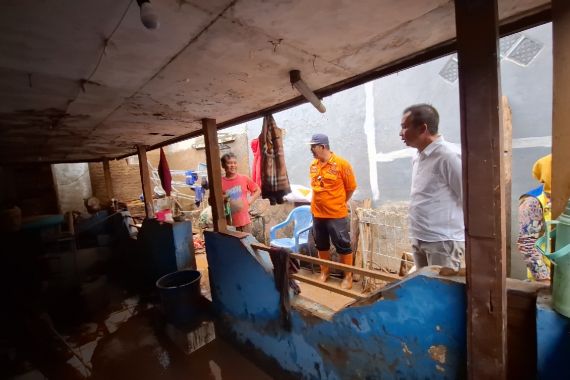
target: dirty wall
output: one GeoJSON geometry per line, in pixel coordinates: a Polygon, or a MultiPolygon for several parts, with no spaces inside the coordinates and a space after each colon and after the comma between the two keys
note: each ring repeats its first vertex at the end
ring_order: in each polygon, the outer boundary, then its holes
{"type": "MultiPolygon", "coordinates": [[[[290,183],[309,186],[308,167],[312,159],[307,142],[314,132],[328,133],[333,151],[349,160],[353,165],[359,186],[353,197],[358,200],[372,199],[375,206],[408,200],[411,177],[411,158],[415,151],[405,148],[399,137],[401,111],[411,104],[425,102],[434,105],[440,112],[440,131],[449,142],[460,144],[458,81],[446,79],[442,76],[450,64],[453,68],[453,56],[448,56],[339,93],[323,99],[328,111],[324,114],[318,113],[311,105],[307,104],[274,114],[277,125],[285,130],[284,145],[290,183]]],[[[516,251],[516,236],[518,196],[537,184],[529,173],[532,163],[538,158],[550,152],[551,143],[552,61],[551,25],[547,24],[524,32],[521,36],[527,37],[541,44],[539,54],[526,65],[522,65],[507,57],[501,60],[502,93],[508,97],[512,112],[513,129],[512,190],[512,254],[511,276],[523,278],[525,266],[516,251]]],[[[119,199],[135,199],[141,194],[138,166],[128,169],[124,163],[110,162],[115,191],[119,199]]],[[[249,173],[252,156],[248,143],[259,135],[263,120],[259,119],[224,131],[225,132],[247,131],[247,137],[232,143],[231,148],[239,155],[241,173],[249,173]]],[[[196,161],[206,162],[202,151],[190,152],[193,148],[181,149],[170,147],[167,154],[171,169],[187,169],[195,167],[196,161]]],[[[102,180],[102,165],[90,164],[94,195],[105,199],[105,188],[102,180]]],[[[155,167],[158,162],[158,151],[151,151],[148,158],[155,167]]],[[[508,46],[508,40],[503,38],[501,47],[508,46]]]]}
{"type": "MultiPolygon", "coordinates": [[[[323,100],[328,112],[322,115],[309,104],[274,114],[277,125],[286,131],[284,143],[289,176],[292,183],[309,186],[308,169],[311,159],[309,148],[305,143],[314,132],[329,134],[332,150],[350,161],[354,167],[359,187],[354,195],[355,199],[371,198],[375,206],[393,202],[408,201],[411,181],[411,158],[415,151],[406,147],[399,138],[401,115],[404,108],[415,103],[428,103],[434,105],[440,113],[440,131],[449,142],[460,144],[460,125],[458,79],[452,81],[444,79],[445,69],[449,64],[453,75],[453,56],[447,56],[336,94],[323,100]]],[[[552,47],[551,24],[546,24],[526,31],[511,39],[502,39],[501,82],[503,95],[507,96],[512,110],[513,138],[512,181],[512,244],[511,277],[524,278],[524,265],[516,250],[518,196],[539,184],[531,177],[531,168],[534,161],[551,151],[552,87],[552,47]],[[541,46],[538,54],[524,66],[515,60],[517,51],[507,48],[517,37],[527,37],[541,46]]],[[[261,129],[261,119],[246,123],[249,139],[257,137],[261,129]]],[[[519,40],[526,44],[517,58],[526,58],[522,54],[531,52],[532,43],[527,40],[519,40]]]]}
{"type": "Polygon", "coordinates": [[[76,211],[85,212],[87,211],[84,204],[84,200],[90,197],[92,192],[89,170],[89,164],[85,163],[75,163],[71,164],[56,164],[52,165],[52,169],[54,178],[54,184],[58,198],[59,212],[63,214],[67,212],[76,211]]]}
{"type": "MultiPolygon", "coordinates": [[[[142,187],[140,178],[138,162],[135,155],[130,159],[126,159],[109,161],[114,194],[116,198],[122,201],[137,200],[142,193],[142,187]]],[[[197,139],[190,139],[164,148],[170,170],[196,170],[201,163],[206,163],[205,150],[192,148],[197,139]]],[[[236,130],[235,141],[223,144],[220,155],[231,151],[237,155],[239,171],[243,174],[249,174],[249,160],[247,152],[248,145],[247,137],[243,131],[236,130]]],[[[106,189],[102,163],[90,163],[89,167],[94,196],[104,201],[109,201],[106,189]]],[[[153,169],[158,167],[160,150],[147,151],[147,157],[153,169]]],[[[193,194],[189,187],[180,186],[181,191],[188,194],[193,194]]],[[[184,177],[178,176],[172,180],[184,181],[184,177]]]]}
{"type": "Polygon", "coordinates": [[[54,214],[58,212],[58,206],[51,166],[48,164],[37,164],[20,164],[0,166],[0,209],[3,210],[16,205],[20,208],[23,217],[46,214],[54,214]]]}

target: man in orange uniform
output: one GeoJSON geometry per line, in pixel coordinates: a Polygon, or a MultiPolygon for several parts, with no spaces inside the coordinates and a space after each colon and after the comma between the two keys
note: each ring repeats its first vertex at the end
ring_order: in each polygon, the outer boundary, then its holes
{"type": "MultiPolygon", "coordinates": [[[[328,137],[323,134],[314,134],[309,142],[314,159],[311,164],[310,169],[311,186],[313,191],[311,206],[313,217],[313,234],[320,259],[330,260],[330,242],[332,242],[340,256],[341,262],[347,265],[353,265],[353,255],[350,242],[348,212],[347,204],[357,186],[351,165],[344,159],[331,151],[328,137]]],[[[352,289],[352,272],[345,272],[341,287],[345,289],[352,289]]],[[[320,281],[326,282],[329,275],[329,266],[321,266],[320,281]]]]}

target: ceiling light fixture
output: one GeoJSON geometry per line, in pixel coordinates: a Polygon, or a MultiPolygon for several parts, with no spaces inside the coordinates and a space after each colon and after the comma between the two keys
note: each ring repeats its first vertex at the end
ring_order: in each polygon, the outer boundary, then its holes
{"type": "Polygon", "coordinates": [[[301,78],[300,70],[291,70],[289,74],[290,74],[290,82],[319,112],[324,113],[326,112],[326,108],[321,101],[316,95],[307,85],[301,78]]]}
{"type": "Polygon", "coordinates": [[[140,8],[140,18],[143,25],[148,29],[154,30],[159,28],[160,24],[159,19],[158,21],[158,16],[155,12],[149,0],[136,0],[140,8]]]}

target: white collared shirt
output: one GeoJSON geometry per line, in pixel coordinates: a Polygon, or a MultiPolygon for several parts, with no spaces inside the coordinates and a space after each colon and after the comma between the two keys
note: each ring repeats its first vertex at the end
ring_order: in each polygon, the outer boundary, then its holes
{"type": "Polygon", "coordinates": [[[465,241],[462,196],[462,172],[461,153],[453,144],[447,143],[441,135],[413,158],[412,183],[411,187],[409,217],[409,237],[428,242],[451,240],[456,241],[465,241]]]}

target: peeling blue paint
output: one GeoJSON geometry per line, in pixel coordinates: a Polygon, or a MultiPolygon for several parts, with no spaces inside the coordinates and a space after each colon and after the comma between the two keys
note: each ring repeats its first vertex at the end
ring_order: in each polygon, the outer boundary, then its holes
{"type": "Polygon", "coordinates": [[[213,304],[238,340],[245,344],[249,343],[277,361],[283,368],[308,379],[340,379],[363,378],[386,379],[460,379],[465,377],[466,365],[466,316],[465,285],[436,275],[427,269],[385,289],[383,298],[366,305],[348,307],[336,313],[330,321],[292,310],[292,331],[285,331],[279,324],[279,295],[275,287],[272,272],[264,257],[259,257],[243,246],[238,238],[206,232],[206,249],[208,257],[213,304]]]}
{"type": "Polygon", "coordinates": [[[563,316],[555,311],[552,306],[551,295],[544,291],[537,298],[536,322],[537,334],[537,361],[538,379],[545,380],[566,380],[570,379],[570,367],[569,363],[570,355],[570,319],[563,316]]]}

